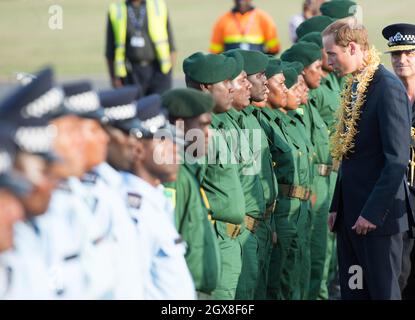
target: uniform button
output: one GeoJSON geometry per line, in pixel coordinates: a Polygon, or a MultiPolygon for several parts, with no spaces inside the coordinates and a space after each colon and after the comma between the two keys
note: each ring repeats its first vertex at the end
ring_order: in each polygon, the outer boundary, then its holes
{"type": "Polygon", "coordinates": [[[302,152],[300,150],[298,153],[299,156],[302,156],[302,152]]]}
{"type": "Polygon", "coordinates": [[[276,167],[277,165],[277,163],[273,161],[272,164],[273,167],[276,167]]]}

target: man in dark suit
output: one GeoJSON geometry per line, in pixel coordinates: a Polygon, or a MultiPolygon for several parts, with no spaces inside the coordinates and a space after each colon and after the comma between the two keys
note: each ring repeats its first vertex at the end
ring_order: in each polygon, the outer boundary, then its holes
{"type": "MultiPolygon", "coordinates": [[[[404,85],[408,96],[412,106],[412,127],[415,127],[415,24],[398,23],[387,26],[383,29],[382,33],[385,39],[388,40],[388,48],[387,52],[391,54],[391,62],[394,72],[404,85]]],[[[411,270],[411,264],[415,264],[411,260],[411,254],[414,244],[413,234],[409,233],[404,233],[404,239],[402,267],[402,272],[399,279],[400,286],[403,293],[403,299],[415,298],[415,271],[410,278],[411,270]]],[[[411,202],[415,204],[415,136],[411,133],[412,139],[410,164],[408,167],[408,184],[411,191],[410,195],[411,202]]],[[[413,253],[412,260],[415,256],[413,253]]]]}
{"type": "Polygon", "coordinates": [[[342,161],[337,181],[329,219],[329,228],[337,232],[340,285],[343,299],[400,299],[401,295],[398,280],[401,270],[403,240],[401,235],[408,230],[408,214],[413,214],[409,207],[406,173],[409,155],[411,115],[408,96],[401,82],[381,65],[379,55],[374,49],[369,49],[367,30],[352,17],[336,21],[323,31],[323,43],[329,58],[329,63],[340,76],[352,74],[346,84],[342,113],[333,148],[333,156],[342,161]]]}

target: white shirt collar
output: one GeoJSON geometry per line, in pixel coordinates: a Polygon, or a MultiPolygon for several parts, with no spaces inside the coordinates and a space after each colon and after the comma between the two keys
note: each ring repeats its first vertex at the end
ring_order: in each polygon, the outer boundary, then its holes
{"type": "Polygon", "coordinates": [[[123,183],[122,178],[119,172],[117,171],[106,162],[104,162],[96,167],[92,170],[96,173],[109,185],[113,186],[116,188],[120,187],[123,183]]]}

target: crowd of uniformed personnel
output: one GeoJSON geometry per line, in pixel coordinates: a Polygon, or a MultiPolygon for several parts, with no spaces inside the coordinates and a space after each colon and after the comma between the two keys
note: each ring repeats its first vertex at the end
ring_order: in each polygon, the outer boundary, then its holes
{"type": "Polygon", "coordinates": [[[127,87],[98,92],[86,81],[58,85],[50,68],[39,71],[29,83],[17,89],[0,102],[0,299],[15,299],[328,299],[328,284],[335,275],[334,236],[328,230],[327,219],[339,164],[332,160],[330,153],[330,138],[336,122],[335,111],[339,107],[341,81],[332,72],[322,45],[321,33],[334,19],[327,16],[319,16],[305,21],[297,30],[300,40],[278,58],[256,51],[233,49],[220,54],[195,53],[185,59],[183,65],[187,88],[169,90],[162,95],[155,94],[137,100],[137,88],[127,87]]]}

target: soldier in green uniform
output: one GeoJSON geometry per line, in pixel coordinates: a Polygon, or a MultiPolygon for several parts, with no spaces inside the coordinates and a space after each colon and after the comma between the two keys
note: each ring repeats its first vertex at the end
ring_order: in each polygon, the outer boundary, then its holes
{"type": "MultiPolygon", "coordinates": [[[[329,130],[329,137],[334,133],[337,120],[336,112],[340,104],[340,96],[341,90],[339,82],[342,83],[343,79],[337,77],[333,71],[332,67],[328,65],[327,53],[323,49],[322,38],[320,32],[310,32],[301,38],[301,41],[311,42],[317,44],[322,50],[322,76],[321,84],[319,88],[310,92],[310,101],[317,109],[329,130]]],[[[335,234],[328,231],[326,259],[321,288],[318,298],[323,299],[328,299],[328,286],[335,276],[337,268],[337,262],[335,252],[336,245],[335,234]]],[[[329,198],[331,199],[333,195],[335,183],[337,179],[337,174],[339,167],[339,163],[337,160],[333,162],[333,166],[330,178],[329,198]]]]}
{"type": "MultiPolygon", "coordinates": [[[[302,140],[297,139],[298,143],[304,143],[304,149],[306,152],[302,159],[306,164],[308,159],[309,171],[310,202],[310,215],[306,229],[301,229],[300,238],[303,243],[304,248],[302,252],[302,262],[300,272],[300,281],[301,299],[306,299],[308,295],[311,267],[311,255],[310,251],[312,219],[311,210],[316,203],[316,194],[313,186],[314,172],[313,168],[315,161],[316,154],[314,150],[314,145],[312,144],[311,137],[306,129],[306,121],[302,107],[301,109],[302,98],[304,95],[304,88],[302,80],[303,78],[302,74],[304,68],[303,64],[296,61],[292,61],[291,64],[288,64],[288,68],[294,68],[298,74],[297,81],[294,91],[296,95],[291,95],[292,99],[295,96],[299,105],[297,109],[295,106],[294,99],[291,103],[288,99],[288,109],[287,113],[295,122],[295,130],[299,133],[302,140]]],[[[289,79],[289,70],[284,70],[284,74],[287,74],[287,78],[289,79]]],[[[290,98],[290,89],[288,93],[288,98],[290,98]]],[[[292,124],[289,128],[293,129],[292,124]]],[[[291,135],[295,135],[294,131],[291,135]]],[[[302,174],[300,170],[300,175],[302,174]]]]}
{"type": "Polygon", "coordinates": [[[207,200],[202,198],[199,183],[196,179],[197,173],[201,170],[197,160],[207,154],[208,130],[211,121],[211,111],[214,106],[214,101],[211,95],[192,89],[176,89],[166,92],[162,97],[163,105],[168,111],[171,124],[183,124],[184,133],[189,135],[194,132],[198,138],[194,144],[185,141],[185,146],[184,162],[181,166],[176,181],[165,183],[166,190],[174,197],[176,227],[187,244],[186,261],[193,278],[199,299],[211,299],[211,294],[216,288],[220,274],[220,259],[219,248],[212,224],[208,219],[207,200]]]}
{"type": "Polygon", "coordinates": [[[243,268],[237,292],[237,299],[264,299],[266,295],[267,272],[270,256],[271,240],[270,216],[274,210],[277,192],[275,176],[272,169],[272,164],[268,142],[266,135],[257,119],[256,114],[260,114],[259,110],[250,103],[254,101],[260,102],[265,100],[265,95],[268,90],[266,86],[265,68],[268,64],[268,57],[260,52],[240,50],[227,51],[225,55],[232,56],[236,58],[240,57],[245,70],[234,81],[234,110],[228,111],[229,115],[246,134],[250,151],[252,151],[252,164],[256,178],[256,184],[252,190],[246,189],[246,201],[250,200],[259,204],[253,211],[247,207],[247,214],[245,224],[250,233],[251,246],[248,241],[243,246],[250,249],[243,259],[243,268]],[[237,83],[239,79],[246,79],[247,85],[237,83]],[[245,277],[244,270],[248,270],[245,277]],[[260,199],[262,203],[258,203],[260,199]]]}
{"type": "Polygon", "coordinates": [[[261,125],[269,138],[274,169],[278,182],[279,191],[277,208],[272,220],[277,235],[276,244],[273,248],[270,262],[267,295],[268,299],[304,299],[308,288],[304,284],[304,278],[308,278],[308,274],[304,275],[304,269],[309,269],[308,254],[308,238],[310,223],[310,197],[311,175],[309,154],[310,150],[304,139],[305,131],[301,129],[300,123],[286,113],[290,110],[295,110],[300,105],[300,94],[298,90],[298,78],[300,71],[287,64],[282,65],[279,60],[272,59],[266,71],[269,82],[268,108],[262,109],[261,125]]]}
{"type": "Polygon", "coordinates": [[[213,96],[215,103],[213,110],[211,126],[212,134],[208,155],[197,174],[197,178],[201,186],[202,193],[206,196],[210,207],[210,217],[215,229],[221,256],[221,276],[217,287],[213,294],[215,299],[234,299],[242,265],[242,254],[240,244],[237,238],[240,234],[245,216],[245,199],[239,176],[239,169],[236,161],[232,161],[232,153],[223,133],[229,126],[221,115],[232,107],[233,89],[231,81],[235,75],[240,74],[242,67],[238,65],[234,58],[211,54],[195,53],[184,60],[183,65],[187,86],[199,90],[209,93],[213,96]]]}
{"type": "Polygon", "coordinates": [[[304,101],[307,105],[301,105],[300,108],[308,135],[314,147],[314,152],[313,193],[316,194],[316,202],[312,208],[312,222],[310,246],[311,263],[310,286],[308,298],[314,301],[318,297],[323,277],[326,257],[328,228],[327,223],[328,215],[332,197],[330,191],[330,178],[332,170],[332,159],[330,154],[329,137],[329,132],[327,126],[318,112],[317,106],[321,106],[324,95],[321,90],[320,85],[322,77],[322,60],[321,47],[311,42],[300,41],[288,50],[282,58],[291,61],[300,61],[305,67],[303,74],[304,84],[309,91],[309,97],[308,102],[304,101]]]}

